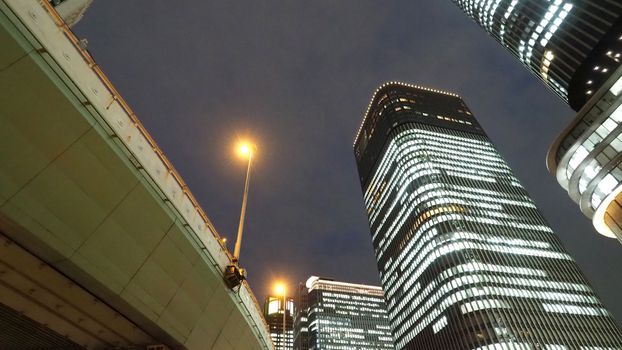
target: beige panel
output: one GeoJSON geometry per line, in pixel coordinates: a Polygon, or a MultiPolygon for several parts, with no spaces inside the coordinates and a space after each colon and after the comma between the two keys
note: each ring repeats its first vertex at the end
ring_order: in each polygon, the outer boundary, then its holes
{"type": "Polygon", "coordinates": [[[43,231],[38,232],[43,235],[43,240],[47,240],[45,236],[52,235],[61,240],[74,250],[79,248],[135,185],[138,181],[92,128],[42,172],[33,179],[26,187],[10,200],[11,204],[21,209],[40,222],[46,223],[43,231]]]}
{"type": "Polygon", "coordinates": [[[123,291],[122,296],[130,294],[137,298],[150,309],[150,311],[156,314],[159,319],[165,308],[170,302],[179,288],[179,286],[171,276],[167,274],[165,270],[153,259],[149,259],[142,266],[125,290],[123,291]]]}
{"type": "Polygon", "coordinates": [[[140,289],[135,285],[129,285],[126,289],[122,291],[121,297],[125,301],[141,314],[143,316],[153,323],[157,322],[160,315],[153,310],[157,310],[153,303],[148,301],[148,294],[144,290],[140,289]]]}
{"type": "Polygon", "coordinates": [[[11,203],[7,203],[2,206],[0,216],[0,228],[9,236],[16,241],[25,246],[31,251],[37,254],[48,262],[52,263],[63,260],[74,252],[75,247],[69,246],[62,236],[57,236],[47,229],[49,223],[45,222],[40,222],[41,218],[33,217],[33,213],[30,210],[22,211],[23,206],[17,207],[11,203]]]}
{"type": "Polygon", "coordinates": [[[238,312],[235,305],[234,305],[229,296],[227,291],[223,288],[218,288],[209,300],[209,302],[201,317],[197,326],[200,327],[203,332],[208,335],[208,338],[204,340],[211,346],[216,343],[220,334],[228,319],[230,314],[234,312],[238,312]],[[219,317],[214,317],[214,315],[219,315],[219,317]]]}
{"type": "Polygon", "coordinates": [[[225,337],[231,345],[236,349],[241,341],[240,336],[244,331],[247,326],[243,316],[241,312],[232,312],[229,316],[220,337],[225,337]]]}
{"type": "MultiPolygon", "coordinates": [[[[171,238],[171,233],[178,234],[179,231],[174,226],[158,245],[138,271],[122,294],[122,296],[140,300],[156,318],[160,316],[184,281],[190,276],[192,269],[192,263],[174,243],[171,238]]],[[[189,257],[194,260],[191,253],[189,257]]]]}
{"type": "MultiPolygon", "coordinates": [[[[171,327],[176,332],[182,334],[184,338],[188,338],[193,329],[201,319],[204,312],[210,313],[211,317],[221,318],[226,316],[214,310],[207,310],[210,298],[218,287],[223,288],[220,275],[213,272],[210,267],[201,260],[196,263],[188,273],[174,297],[166,307],[166,309],[158,323],[166,327],[171,327]]],[[[172,254],[167,257],[167,260],[184,259],[178,255],[172,254]]]]}
{"type": "Polygon", "coordinates": [[[124,199],[79,249],[78,254],[85,259],[82,268],[97,275],[100,281],[105,285],[118,285],[125,287],[169,229],[173,222],[151,195],[144,187],[138,186],[124,199]]]}
{"type": "Polygon", "coordinates": [[[167,239],[174,245],[177,250],[179,254],[183,255],[186,260],[193,266],[198,263],[201,258],[202,253],[198,249],[196,243],[192,239],[187,236],[188,234],[181,231],[178,221],[170,230],[167,235],[167,239]]]}
{"type": "Polygon", "coordinates": [[[20,61],[6,70],[0,72],[0,103],[2,110],[0,117],[0,158],[3,164],[0,170],[0,196],[9,197],[14,194],[36,174],[71,145],[74,141],[91,127],[86,120],[65,97],[60,91],[40,70],[33,60],[29,58],[20,61]]]}
{"type": "Polygon", "coordinates": [[[185,344],[188,349],[199,350],[207,350],[211,349],[211,345],[213,341],[208,333],[204,332],[201,328],[195,327],[192,331],[185,344]]]}
{"type": "Polygon", "coordinates": [[[164,321],[168,323],[187,338],[201,315],[202,311],[201,305],[197,305],[182,287],[173,298],[160,319],[160,321],[164,321]]]}
{"type": "MultiPolygon", "coordinates": [[[[21,46],[18,43],[8,31],[15,31],[14,27],[0,27],[4,30],[0,30],[0,46],[3,50],[0,50],[0,71],[5,69],[12,64],[13,64],[21,57],[27,54],[27,51],[21,46]]],[[[4,14],[0,12],[0,16],[4,16],[4,14]]]]}
{"type": "Polygon", "coordinates": [[[184,293],[187,293],[188,297],[201,313],[207,308],[213,296],[218,289],[225,289],[220,274],[212,272],[212,267],[200,260],[193,268],[190,277],[184,281],[182,286],[184,293]]]}
{"type": "Polygon", "coordinates": [[[230,350],[234,349],[234,346],[224,337],[219,337],[216,342],[212,347],[211,349],[214,350],[230,350]]]}
{"type": "Polygon", "coordinates": [[[149,258],[149,261],[155,263],[162,269],[163,273],[175,283],[177,287],[181,286],[190,276],[193,268],[193,264],[197,261],[198,255],[197,250],[191,251],[181,250],[177,244],[173,240],[172,236],[179,235],[181,234],[177,226],[173,226],[164,238],[158,245],[149,258]]]}
{"type": "Polygon", "coordinates": [[[262,350],[255,340],[255,335],[251,332],[249,328],[245,327],[242,334],[238,335],[239,342],[235,346],[235,350],[262,350]]]}

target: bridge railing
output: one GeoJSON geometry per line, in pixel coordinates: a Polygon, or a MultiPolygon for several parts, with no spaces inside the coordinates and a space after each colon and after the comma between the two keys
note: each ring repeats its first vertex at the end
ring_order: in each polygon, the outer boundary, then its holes
{"type": "MultiPolygon", "coordinates": [[[[73,33],[69,27],[51,4],[47,0],[39,1],[50,14],[56,23],[63,31],[66,37],[72,42],[76,49],[106,87],[113,98],[111,104],[116,100],[126,112],[142,135],[149,143],[153,150],[182,189],[184,194],[191,202],[198,213],[208,226],[216,239],[220,242],[222,241],[220,236],[192,193],[188,189],[188,187],[177,171],[139,120],[131,108],[109,80],[87,50],[85,50],[77,37],[73,33]]],[[[225,246],[221,244],[228,257],[232,260],[232,255],[225,246]]]]}
{"type": "MultiPolygon", "coordinates": [[[[93,58],[56,10],[47,0],[40,0],[38,1],[51,16],[55,23],[61,30],[108,91],[113,97],[109,103],[108,107],[116,101],[129,117],[137,129],[149,144],[152,149],[182,190],[184,195],[191,203],[196,211],[202,219],[215,239],[217,240],[230,262],[233,262],[233,256],[224,244],[220,236],[196,199],[190,191],[187,185],[178,172],[137,117],[131,108],[114,86],[93,58]]],[[[255,306],[257,311],[261,313],[261,308],[255,296],[251,291],[250,287],[246,281],[243,285],[245,289],[247,289],[250,300],[255,306]]],[[[264,318],[260,317],[266,332],[270,330],[264,318]]],[[[250,316],[251,310],[247,310],[250,316]]]]}

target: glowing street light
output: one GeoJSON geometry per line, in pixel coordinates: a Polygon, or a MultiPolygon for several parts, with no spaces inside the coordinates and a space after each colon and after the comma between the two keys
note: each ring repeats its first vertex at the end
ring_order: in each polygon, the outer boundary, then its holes
{"type": "Polygon", "coordinates": [[[284,283],[280,282],[279,282],[274,285],[274,291],[275,295],[281,296],[286,294],[286,287],[284,283]]]}
{"type": "Polygon", "coordinates": [[[249,154],[251,151],[251,146],[249,143],[243,142],[239,145],[238,150],[239,154],[243,156],[249,155],[249,154]]]}
{"type": "Polygon", "coordinates": [[[225,280],[228,286],[232,289],[241,284],[244,279],[246,279],[246,271],[238,266],[245,217],[247,202],[251,169],[253,156],[256,151],[256,146],[249,142],[241,142],[238,146],[238,153],[242,156],[248,158],[248,162],[241,211],[236,241],[234,251],[232,264],[227,266],[224,273],[225,280]]]}
{"type": "Polygon", "coordinates": [[[256,150],[256,146],[248,142],[241,142],[238,148],[238,152],[243,156],[246,156],[248,159],[247,171],[243,196],[242,205],[238,229],[233,258],[236,264],[239,259],[239,257],[243,232],[244,222],[246,210],[250,177],[253,155],[256,150]]]}

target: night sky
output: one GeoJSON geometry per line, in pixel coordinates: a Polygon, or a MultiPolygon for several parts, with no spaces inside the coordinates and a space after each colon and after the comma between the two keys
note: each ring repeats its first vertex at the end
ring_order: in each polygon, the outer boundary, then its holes
{"type": "Polygon", "coordinates": [[[617,319],[622,321],[622,245],[599,235],[546,169],[545,158],[548,147],[575,114],[449,0],[383,1],[356,0],[272,1],[166,1],[162,0],[104,1],[96,1],[73,31],[86,40],[91,53],[175,166],[222,236],[229,237],[229,248],[233,250],[244,181],[245,161],[237,157],[233,148],[238,137],[254,138],[259,148],[253,173],[240,264],[248,270],[250,283],[260,301],[270,292],[272,281],[281,278],[294,285],[313,274],[353,282],[379,284],[352,148],[352,143],[373,92],[383,82],[397,80],[460,93],[501,152],[617,319]]]}

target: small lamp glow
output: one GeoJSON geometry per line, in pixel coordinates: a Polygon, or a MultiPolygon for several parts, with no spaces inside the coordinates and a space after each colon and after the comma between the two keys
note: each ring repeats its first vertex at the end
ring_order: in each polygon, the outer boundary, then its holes
{"type": "Polygon", "coordinates": [[[286,291],[286,288],[284,284],[282,283],[277,283],[276,285],[275,283],[274,290],[275,294],[281,296],[281,295],[285,295],[286,291]]]}
{"type": "Polygon", "coordinates": [[[240,156],[247,157],[253,153],[254,149],[254,145],[246,141],[244,141],[240,143],[238,147],[238,152],[240,156]]]}
{"type": "Polygon", "coordinates": [[[240,145],[239,149],[239,153],[243,155],[245,155],[249,153],[250,149],[248,145],[249,144],[244,143],[240,145]]]}

